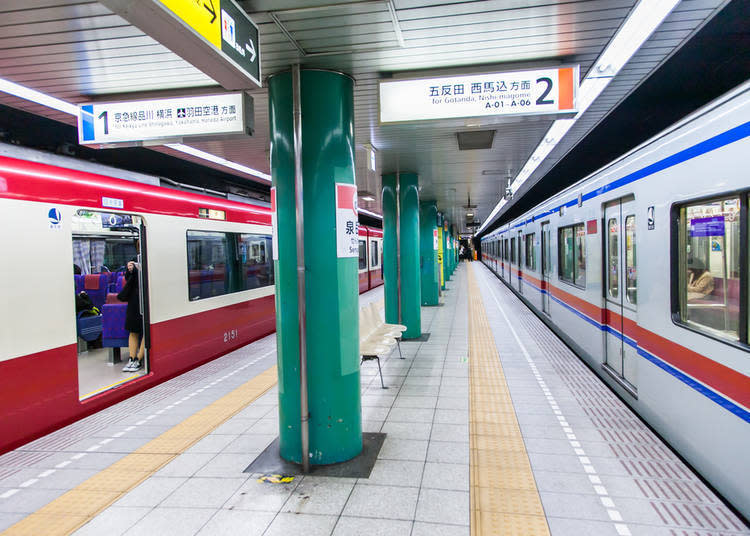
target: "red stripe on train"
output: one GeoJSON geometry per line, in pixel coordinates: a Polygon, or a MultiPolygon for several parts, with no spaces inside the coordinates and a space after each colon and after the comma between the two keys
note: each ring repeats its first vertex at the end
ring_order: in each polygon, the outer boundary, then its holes
{"type": "Polygon", "coordinates": [[[110,197],[123,201],[123,210],[128,212],[153,213],[184,217],[198,218],[198,209],[202,207],[218,208],[225,211],[227,221],[254,224],[271,225],[270,209],[214,198],[209,198],[198,195],[76,170],[0,156],[0,197],[45,203],[91,207],[102,207],[102,197],[110,197]]]}

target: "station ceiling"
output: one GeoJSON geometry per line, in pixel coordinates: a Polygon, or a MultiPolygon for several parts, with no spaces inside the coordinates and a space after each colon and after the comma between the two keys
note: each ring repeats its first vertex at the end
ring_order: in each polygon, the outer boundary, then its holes
{"type": "MultiPolygon", "coordinates": [[[[548,117],[456,119],[383,126],[378,121],[378,80],[483,72],[577,64],[583,79],[638,2],[634,0],[486,0],[482,1],[414,0],[237,0],[259,27],[263,78],[283,70],[297,61],[305,67],[333,69],[352,75],[356,81],[354,100],[357,153],[357,181],[359,190],[376,194],[376,201],[360,201],[362,206],[379,213],[380,174],[396,171],[419,173],[422,200],[433,199],[463,233],[468,231],[465,218],[469,197],[479,222],[488,217],[508,184],[520,171],[554,121],[548,117]],[[490,149],[459,150],[456,132],[495,129],[494,143],[490,149]],[[366,146],[376,149],[376,171],[368,170],[366,146]]],[[[142,97],[155,94],[171,95],[222,91],[215,81],[101,4],[86,0],[4,0],[0,5],[0,77],[72,103],[142,97]]],[[[545,176],[660,66],[686,43],[729,2],[725,0],[682,0],[640,48],[527,181],[529,188],[545,176]]],[[[255,100],[256,131],[253,137],[190,144],[200,149],[269,174],[268,90],[248,87],[255,100]]],[[[0,92],[0,103],[69,124],[76,123],[73,116],[0,92]]],[[[228,171],[222,167],[158,146],[158,151],[228,171]]],[[[248,180],[258,180],[251,175],[228,170],[248,180]]]]}

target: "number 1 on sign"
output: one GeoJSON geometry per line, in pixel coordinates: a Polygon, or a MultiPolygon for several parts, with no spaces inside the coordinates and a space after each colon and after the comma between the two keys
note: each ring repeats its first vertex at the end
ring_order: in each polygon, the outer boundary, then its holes
{"type": "Polygon", "coordinates": [[[99,119],[103,119],[104,127],[104,134],[107,135],[108,133],[108,113],[105,109],[98,117],[99,119]]]}

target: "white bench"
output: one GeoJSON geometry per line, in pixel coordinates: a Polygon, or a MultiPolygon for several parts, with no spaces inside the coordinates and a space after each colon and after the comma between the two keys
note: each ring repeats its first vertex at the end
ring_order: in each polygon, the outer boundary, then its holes
{"type": "Polygon", "coordinates": [[[407,329],[405,326],[385,323],[381,319],[378,307],[374,302],[360,309],[360,346],[361,362],[372,360],[377,360],[382,389],[387,389],[383,382],[382,371],[378,355],[388,353],[394,345],[398,346],[401,359],[403,359],[400,348],[400,341],[402,333],[407,329]]]}

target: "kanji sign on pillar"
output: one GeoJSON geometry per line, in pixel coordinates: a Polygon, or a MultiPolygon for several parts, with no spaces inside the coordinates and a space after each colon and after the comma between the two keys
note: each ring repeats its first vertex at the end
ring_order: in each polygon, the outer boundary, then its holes
{"type": "Polygon", "coordinates": [[[336,183],[336,223],[337,245],[337,258],[359,257],[358,230],[357,193],[356,184],[340,183],[336,183]]]}

